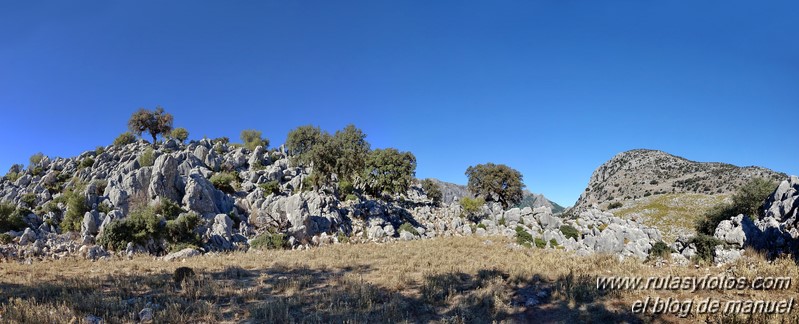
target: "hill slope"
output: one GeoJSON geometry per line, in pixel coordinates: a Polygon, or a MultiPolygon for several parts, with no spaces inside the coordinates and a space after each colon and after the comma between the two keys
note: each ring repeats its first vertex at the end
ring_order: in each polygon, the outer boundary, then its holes
{"type": "Polygon", "coordinates": [[[723,194],[730,194],[750,179],[758,177],[780,180],[787,178],[786,174],[756,166],[740,167],[726,163],[708,162],[697,162],[656,150],[637,149],[620,153],[597,168],[593,173],[587,187],[575,205],[575,208],[587,208],[593,205],[605,207],[612,201],[634,200],[653,195],[687,193],[712,195],[723,194]]]}

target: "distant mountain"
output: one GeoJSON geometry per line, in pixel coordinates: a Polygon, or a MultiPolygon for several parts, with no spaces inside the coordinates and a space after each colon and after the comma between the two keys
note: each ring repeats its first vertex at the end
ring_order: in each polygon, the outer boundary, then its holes
{"type": "MultiPolygon", "coordinates": [[[[515,207],[523,208],[528,206],[532,208],[544,206],[550,207],[553,213],[559,213],[565,210],[565,208],[549,200],[542,194],[536,194],[526,190],[523,193],[523,201],[515,207]]],[[[446,204],[449,204],[457,198],[459,199],[463,197],[472,195],[465,185],[460,185],[452,183],[441,181],[437,179],[431,179],[440,187],[443,195],[442,201],[446,204]]]]}
{"type": "Polygon", "coordinates": [[[637,149],[620,153],[597,168],[592,175],[587,187],[575,205],[575,208],[585,208],[595,205],[606,207],[610,202],[637,199],[654,195],[678,193],[694,193],[711,195],[732,193],[750,179],[758,177],[779,180],[787,179],[787,174],[756,166],[740,167],[731,164],[712,162],[697,162],[656,150],[637,149]]]}

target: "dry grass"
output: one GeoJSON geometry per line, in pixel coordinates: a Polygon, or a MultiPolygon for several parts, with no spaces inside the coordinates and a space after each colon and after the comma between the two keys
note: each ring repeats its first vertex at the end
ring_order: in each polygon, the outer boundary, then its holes
{"type": "MultiPolygon", "coordinates": [[[[596,276],[645,276],[734,274],[739,276],[774,275],[798,277],[799,271],[791,259],[768,263],[754,252],[732,265],[720,268],[656,267],[633,260],[619,261],[615,256],[603,255],[580,257],[560,250],[518,249],[509,247],[507,239],[466,237],[382,244],[338,245],[303,251],[276,251],[207,255],[180,262],[166,262],[143,256],[134,259],[93,262],[74,260],[47,261],[31,264],[7,263],[0,266],[0,322],[66,323],[71,321],[80,322],[88,315],[98,316],[110,323],[137,321],[137,312],[146,307],[153,308],[154,322],[250,322],[254,323],[377,322],[440,322],[444,323],[487,322],[632,322],[727,321],[740,319],[690,315],[686,320],[670,315],[638,315],[629,313],[632,302],[647,296],[690,298],[714,297],[719,299],[758,298],[778,299],[798,293],[795,287],[788,291],[700,292],[637,291],[633,292],[605,291],[596,289],[596,276]],[[191,267],[197,275],[177,286],[172,274],[178,267],[191,267]],[[525,302],[540,292],[547,292],[541,304],[526,306],[525,302]]],[[[786,318],[751,318],[752,322],[785,321],[796,322],[797,316],[786,318]]]]}
{"type": "Polygon", "coordinates": [[[663,235],[664,241],[671,243],[681,234],[695,234],[695,224],[710,209],[729,198],[729,195],[720,194],[715,195],[681,193],[677,194],[654,195],[636,200],[626,200],[621,208],[610,210],[615,216],[627,219],[634,219],[646,225],[660,229],[663,235]]]}

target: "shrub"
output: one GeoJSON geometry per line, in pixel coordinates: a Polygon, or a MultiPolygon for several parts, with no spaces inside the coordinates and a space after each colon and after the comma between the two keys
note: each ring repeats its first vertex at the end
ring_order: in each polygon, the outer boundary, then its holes
{"type": "Polygon", "coordinates": [[[705,213],[704,217],[700,218],[696,225],[696,232],[708,235],[713,235],[717,226],[721,221],[740,214],[744,214],[751,218],[756,218],[760,216],[762,212],[760,209],[767,198],[776,189],[776,183],[766,179],[758,178],[753,178],[736,191],[732,198],[732,203],[722,203],[715,206],[705,213]]]}
{"type": "Polygon", "coordinates": [[[177,218],[181,214],[187,212],[181,208],[179,204],[169,199],[162,199],[155,207],[155,213],[163,216],[167,220],[173,220],[177,218]]]}
{"type": "Polygon", "coordinates": [[[321,128],[310,125],[296,127],[287,134],[286,145],[289,155],[294,156],[299,163],[304,165],[307,164],[307,155],[311,150],[320,140],[322,136],[321,128]]]}
{"type": "Polygon", "coordinates": [[[31,172],[33,176],[39,176],[43,174],[43,168],[40,166],[34,166],[31,172]]]}
{"type": "Polygon", "coordinates": [[[550,246],[554,248],[560,247],[559,246],[559,245],[556,239],[552,238],[549,242],[550,246]]]}
{"type": "Polygon", "coordinates": [[[261,146],[265,148],[269,147],[269,140],[262,137],[262,131],[254,130],[250,130],[243,130],[240,135],[241,140],[244,144],[244,147],[251,151],[255,149],[257,146],[261,146]]]}
{"type": "Polygon", "coordinates": [[[399,228],[399,231],[405,231],[410,233],[416,236],[420,236],[420,235],[416,229],[408,222],[404,222],[399,228]]]}
{"type": "Polygon", "coordinates": [[[189,137],[189,133],[185,128],[179,127],[174,129],[170,132],[170,137],[182,143],[189,137]]]}
{"type": "Polygon", "coordinates": [[[665,243],[661,241],[657,241],[650,250],[649,253],[649,257],[647,258],[657,258],[655,257],[665,258],[669,256],[673,252],[671,248],[665,243]]]}
{"type": "Polygon", "coordinates": [[[213,185],[218,189],[224,192],[231,194],[235,193],[236,191],[235,187],[239,186],[238,185],[238,175],[233,172],[218,172],[211,176],[210,180],[213,185]]]}
{"type": "Polygon", "coordinates": [[[697,234],[689,243],[695,244],[697,251],[695,256],[696,260],[708,262],[712,262],[715,254],[715,247],[723,243],[714,237],[709,235],[701,234],[697,234]]]}
{"type": "Polygon", "coordinates": [[[433,180],[429,179],[422,180],[422,188],[428,198],[432,200],[434,205],[439,205],[443,199],[443,195],[439,187],[433,180]]]}
{"type": "Polygon", "coordinates": [[[36,153],[29,158],[30,165],[37,165],[42,161],[44,157],[43,153],[39,152],[37,153],[36,153]]]}
{"type": "Polygon", "coordinates": [[[0,232],[6,232],[10,230],[19,231],[23,229],[27,226],[24,221],[23,215],[24,211],[18,209],[14,206],[10,204],[6,203],[0,203],[0,232]]]}
{"type": "Polygon", "coordinates": [[[486,230],[487,230],[487,226],[486,225],[482,223],[478,223],[476,227],[479,228],[486,230]]]}
{"type": "Polygon", "coordinates": [[[14,241],[12,236],[5,233],[0,233],[0,244],[8,244],[14,241]]]}
{"type": "Polygon", "coordinates": [[[250,246],[255,249],[284,249],[289,247],[287,239],[285,234],[280,233],[276,234],[268,233],[264,233],[259,235],[251,241],[250,246]]]}
{"type": "Polygon", "coordinates": [[[95,156],[98,156],[104,153],[105,151],[105,147],[101,146],[97,146],[95,150],[95,156]]]}
{"type": "Polygon", "coordinates": [[[581,234],[577,229],[570,225],[562,225],[560,228],[561,233],[563,233],[566,238],[573,238],[577,241],[581,236],[581,234]]]}
{"type": "Polygon", "coordinates": [[[349,181],[345,180],[343,180],[338,183],[339,193],[340,197],[348,196],[349,195],[354,193],[355,191],[353,184],[349,181]]]}
{"type": "Polygon", "coordinates": [[[499,219],[498,224],[498,225],[502,226],[505,226],[506,225],[506,221],[505,217],[503,217],[499,219]]]}
{"type": "Polygon", "coordinates": [[[65,193],[67,208],[66,212],[60,226],[63,231],[73,231],[77,232],[81,230],[81,223],[85,214],[89,209],[87,205],[85,196],[81,192],[80,188],[76,188],[75,190],[65,193]]]}
{"type": "Polygon", "coordinates": [[[11,182],[16,182],[23,174],[23,172],[24,166],[19,164],[14,164],[9,170],[5,176],[6,180],[10,181],[11,182]]]}
{"type": "Polygon", "coordinates": [[[152,148],[149,147],[140,155],[138,160],[141,167],[146,167],[153,166],[153,165],[155,161],[155,153],[152,148]]]}
{"type": "Polygon", "coordinates": [[[145,207],[132,210],[126,218],[113,221],[106,226],[98,239],[98,244],[113,250],[117,251],[125,249],[128,242],[133,242],[137,244],[144,245],[150,239],[158,239],[163,237],[165,231],[164,218],[157,215],[155,207],[145,207]]]}
{"type": "Polygon", "coordinates": [[[620,202],[613,202],[608,205],[608,209],[614,209],[622,207],[624,205],[620,202]]]}
{"type": "Polygon", "coordinates": [[[129,132],[125,132],[121,134],[114,140],[113,145],[116,146],[122,146],[130,144],[135,142],[136,139],[134,134],[133,134],[129,132]]]}
{"type": "Polygon", "coordinates": [[[465,216],[471,218],[475,218],[476,214],[480,211],[482,206],[485,204],[485,200],[482,198],[477,198],[463,197],[459,203],[463,210],[462,216],[465,216]]]}
{"type": "MultiPolygon", "coordinates": [[[[201,220],[200,216],[193,212],[189,213],[185,213],[173,220],[167,220],[165,229],[166,235],[166,240],[171,243],[177,245],[200,245],[201,241],[199,235],[193,231],[200,224],[201,220]]],[[[178,248],[178,246],[173,246],[172,250],[178,248]]]]}
{"type": "MultiPolygon", "coordinates": [[[[533,242],[534,242],[532,235],[522,228],[524,227],[518,226],[515,229],[516,235],[516,239],[517,243],[523,246],[530,247],[531,247],[533,242]]],[[[537,242],[536,241],[536,246],[538,246],[537,242]]]]}
{"type": "Polygon", "coordinates": [[[534,241],[535,246],[538,248],[542,249],[546,247],[546,241],[545,241],[541,238],[535,238],[534,241]]]}
{"type": "Polygon", "coordinates": [[[476,195],[486,197],[487,200],[496,200],[502,204],[503,208],[517,204],[522,201],[523,195],[522,188],[526,187],[522,182],[523,177],[520,172],[503,164],[486,163],[468,167],[465,173],[468,178],[468,189],[476,195]]]}
{"type": "Polygon", "coordinates": [[[80,164],[80,168],[86,168],[90,167],[94,165],[95,161],[93,158],[89,157],[83,159],[80,164]]]}
{"type": "Polygon", "coordinates": [[[259,185],[259,186],[264,192],[264,196],[271,194],[277,195],[281,193],[280,188],[279,182],[277,180],[273,180],[265,183],[259,185]]]}
{"type": "Polygon", "coordinates": [[[34,208],[36,203],[36,195],[33,193],[25,193],[27,194],[23,194],[20,200],[29,208],[34,208]]]}

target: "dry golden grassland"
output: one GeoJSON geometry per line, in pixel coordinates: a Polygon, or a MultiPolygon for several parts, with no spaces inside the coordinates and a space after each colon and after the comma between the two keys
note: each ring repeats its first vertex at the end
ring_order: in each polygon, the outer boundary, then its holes
{"type": "Polygon", "coordinates": [[[655,195],[634,200],[625,201],[622,207],[610,210],[615,216],[626,219],[633,219],[645,225],[658,228],[662,231],[664,241],[669,243],[674,242],[677,237],[682,234],[695,234],[695,223],[715,206],[729,199],[729,195],[720,194],[716,195],[681,193],[679,194],[671,194],[655,195]]]}
{"type": "Polygon", "coordinates": [[[721,267],[680,267],[630,260],[619,261],[614,255],[579,257],[561,250],[511,248],[507,238],[460,237],[384,244],[343,244],[302,251],[259,251],[201,256],[181,262],[165,262],[148,256],[95,262],[79,260],[39,261],[32,264],[0,263],[0,323],[80,323],[89,315],[101,317],[108,323],[129,323],[137,321],[137,312],[146,307],[153,308],[153,322],[294,323],[335,322],[366,323],[439,322],[443,323],[518,322],[542,323],[553,322],[779,322],[796,323],[799,319],[796,310],[788,315],[743,317],[692,314],[685,318],[672,315],[631,314],[632,302],[649,297],[744,299],[781,299],[797,295],[796,283],[786,291],[621,291],[596,289],[596,278],[600,276],[697,276],[725,274],[739,276],[788,276],[799,279],[799,271],[793,260],[783,258],[769,263],[756,253],[750,252],[734,264],[721,267]],[[172,275],[178,267],[191,267],[196,274],[195,278],[176,285],[172,275]],[[537,305],[525,305],[528,299],[545,291],[537,305]]]}

